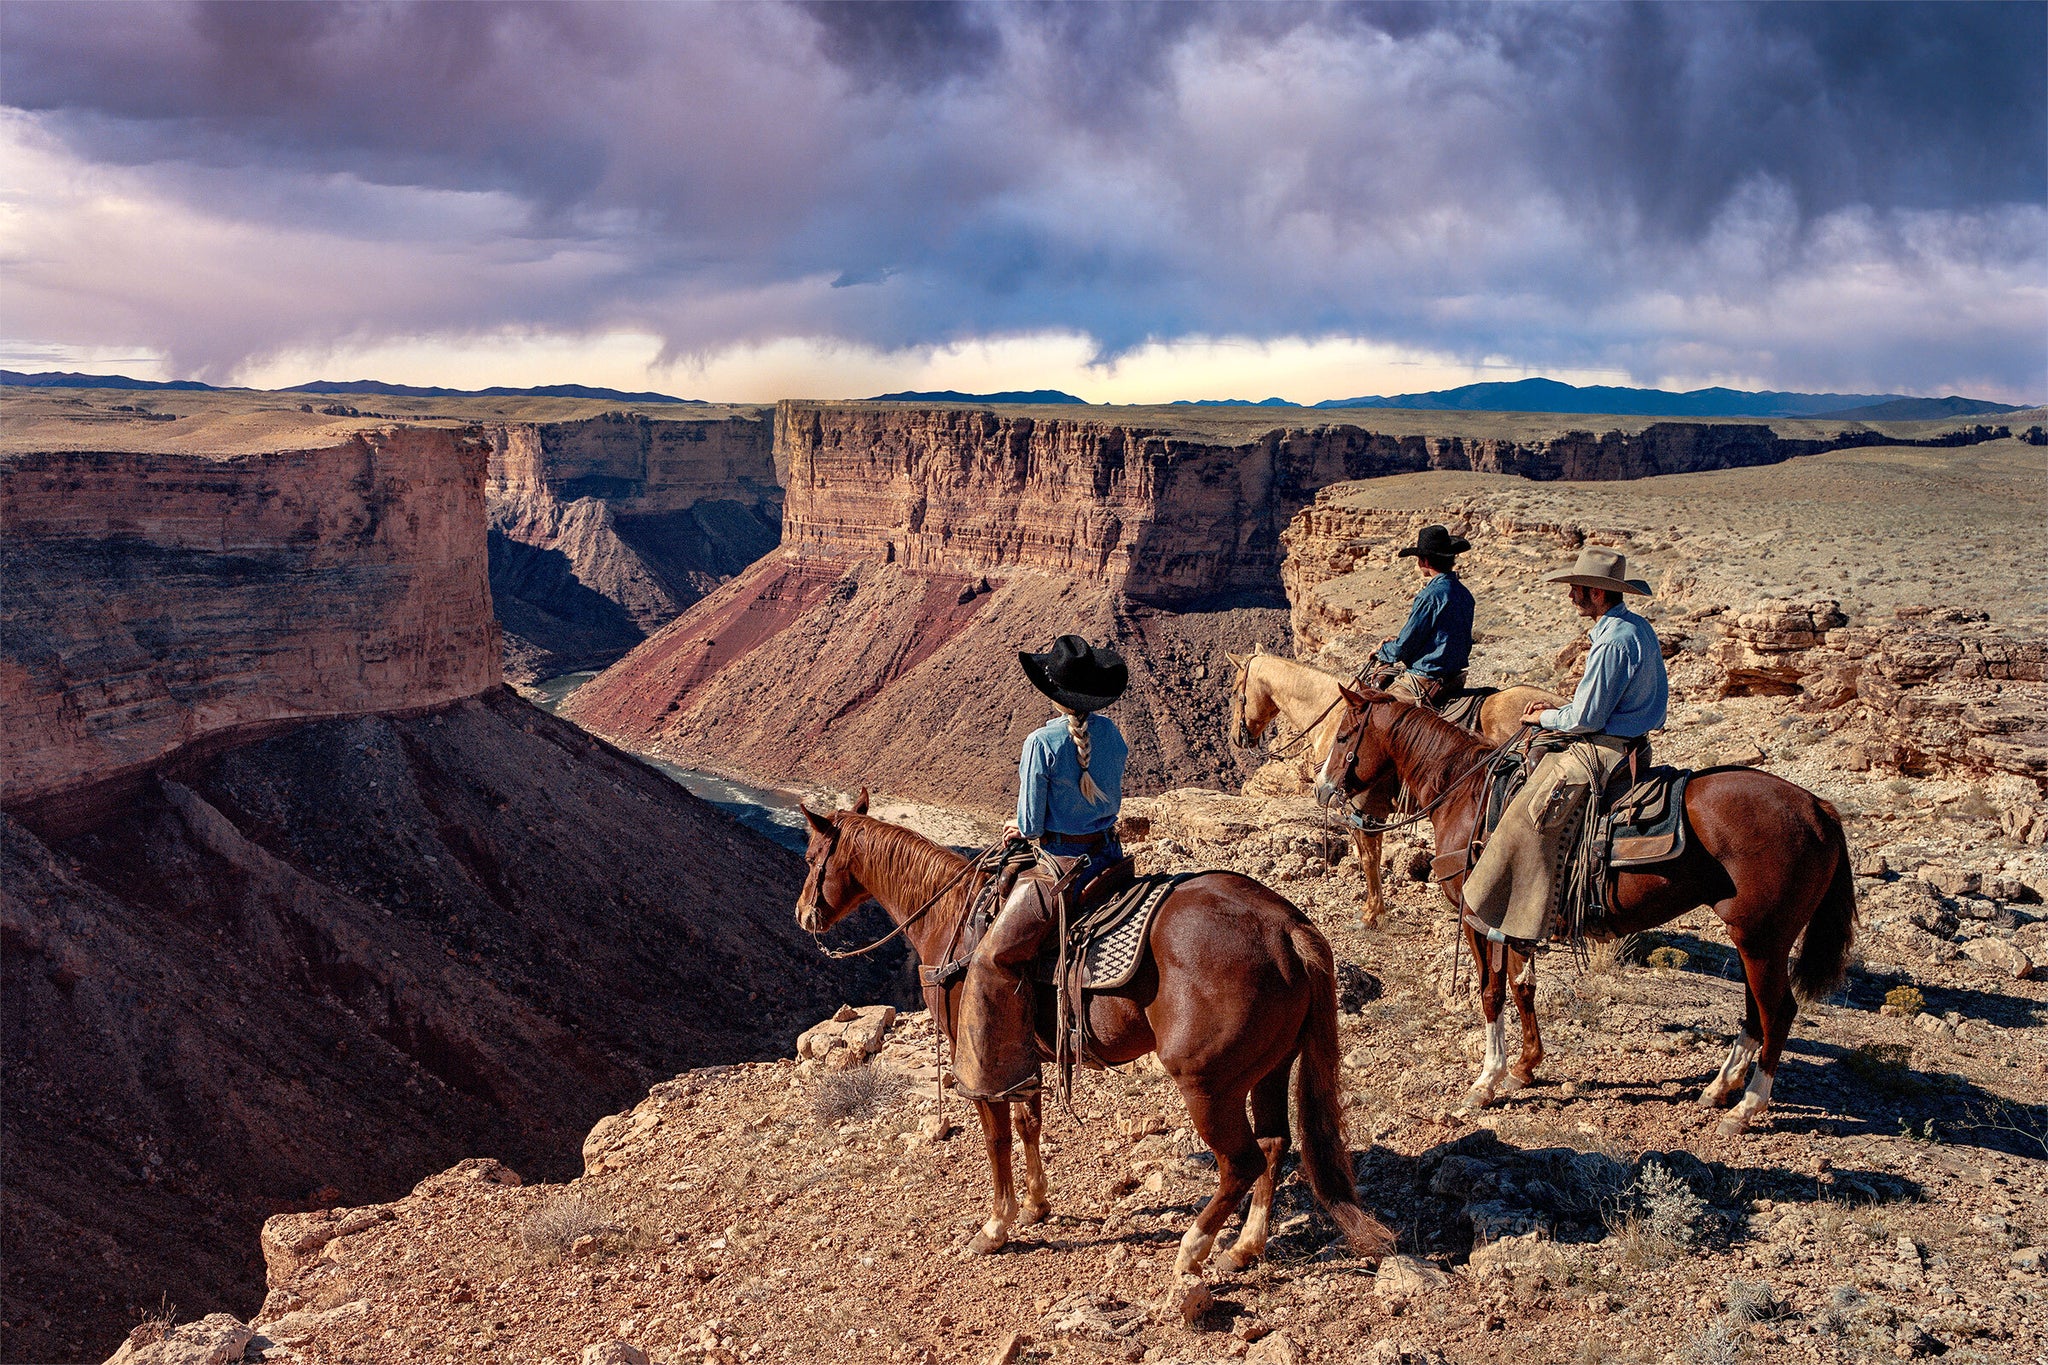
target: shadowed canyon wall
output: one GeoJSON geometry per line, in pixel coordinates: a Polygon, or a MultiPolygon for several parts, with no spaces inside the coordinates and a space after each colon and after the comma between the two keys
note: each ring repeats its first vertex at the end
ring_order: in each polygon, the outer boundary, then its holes
{"type": "Polygon", "coordinates": [[[491,587],[505,636],[505,671],[520,682],[610,663],[708,592],[775,548],[779,537],[781,495],[771,458],[772,424],[765,415],[677,421],[614,412],[592,419],[548,424],[500,424],[487,428],[491,587]]]}
{"type": "Polygon", "coordinates": [[[0,1186],[0,1358],[97,1361],[164,1295],[188,1318],[216,1308],[248,1316],[265,1292],[257,1231],[276,1212],[389,1198],[462,1157],[491,1154],[533,1179],[573,1174],[590,1123],[680,1069],[771,1054],[841,999],[887,996],[888,964],[825,962],[792,921],[801,861],[601,742],[502,688],[483,548],[486,446],[474,430],[375,431],[326,449],[224,459],[108,453],[0,457],[6,580],[0,667],[6,794],[0,821],[0,1052],[6,1179],[0,1186]]]}

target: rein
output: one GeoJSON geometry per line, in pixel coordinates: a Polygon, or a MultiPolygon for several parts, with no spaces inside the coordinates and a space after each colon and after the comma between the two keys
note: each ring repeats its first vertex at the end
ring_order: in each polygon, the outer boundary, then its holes
{"type": "MultiPolygon", "coordinates": [[[[1456,790],[1477,775],[1489,769],[1516,744],[1526,737],[1520,733],[1485,751],[1459,776],[1449,781],[1431,801],[1401,819],[1382,823],[1368,820],[1346,809],[1338,817],[1353,828],[1369,834],[1378,834],[1416,824],[1428,817],[1446,802],[1456,790]]],[[[1359,728],[1353,731],[1350,747],[1345,757],[1344,773],[1347,786],[1354,775],[1360,738],[1368,718],[1361,710],[1359,728]]]]}
{"type": "MultiPolygon", "coordinates": [[[[845,960],[866,955],[880,948],[904,934],[916,922],[935,907],[941,898],[969,873],[979,869],[986,858],[1003,845],[990,845],[969,861],[935,891],[919,909],[899,923],[886,935],[860,948],[848,950],[835,950],[825,945],[821,931],[809,931],[820,952],[832,960],[845,960]]],[[[817,894],[822,897],[822,880],[817,894]]]]}

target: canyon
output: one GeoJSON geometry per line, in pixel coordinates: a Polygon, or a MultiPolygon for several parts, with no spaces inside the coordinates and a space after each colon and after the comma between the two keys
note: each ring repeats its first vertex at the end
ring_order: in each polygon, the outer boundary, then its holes
{"type": "Polygon", "coordinates": [[[694,606],[569,699],[563,714],[626,746],[763,780],[851,789],[866,783],[925,801],[997,810],[1011,797],[1015,752],[1050,711],[1015,668],[1012,655],[1073,631],[1114,644],[1133,667],[1130,697],[1112,713],[1132,741],[1131,791],[1242,783],[1251,769],[1222,739],[1225,699],[1217,679],[1224,653],[1279,646],[1293,634],[1284,569],[1287,527],[1331,485],[1440,472],[1528,484],[1608,482],[1780,465],[1827,451],[1924,442],[1935,448],[1999,439],[1999,427],[1652,421],[1618,422],[1603,434],[1524,414],[1370,414],[1379,431],[1334,418],[1303,426],[1276,425],[1273,412],[784,402],[776,410],[774,465],[783,493],[781,548],[694,606]]]}
{"type": "Polygon", "coordinates": [[[802,864],[627,755],[540,711],[504,688],[488,576],[486,484],[492,448],[486,428],[319,425],[270,449],[21,449],[20,427],[0,460],[5,596],[0,605],[0,1019],[7,1179],[0,1193],[0,1354],[11,1360],[98,1360],[160,1297],[186,1311],[251,1311],[263,1291],[255,1231],[272,1213],[387,1198],[455,1159],[488,1151],[539,1175],[568,1169],[590,1120],[681,1067],[767,1056],[789,1027],[840,1001],[892,990],[893,962],[821,962],[792,921],[802,864]]]}
{"type": "Polygon", "coordinates": [[[773,424],[765,414],[741,413],[687,420],[616,411],[574,421],[490,424],[485,429],[490,451],[487,485],[491,593],[504,634],[506,675],[517,683],[608,665],[721,583],[774,549],[780,537],[781,495],[771,456],[773,424]]]}

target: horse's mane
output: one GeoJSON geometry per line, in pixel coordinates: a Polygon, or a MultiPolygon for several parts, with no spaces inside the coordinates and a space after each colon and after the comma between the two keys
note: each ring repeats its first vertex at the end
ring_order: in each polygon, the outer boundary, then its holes
{"type": "Polygon", "coordinates": [[[957,874],[967,859],[915,831],[865,815],[847,812],[840,817],[846,835],[857,840],[870,858],[867,886],[872,892],[897,891],[921,897],[934,887],[957,874]],[[885,876],[893,884],[886,889],[875,884],[885,876]]]}
{"type": "Polygon", "coordinates": [[[1415,766],[1443,775],[1459,757],[1487,747],[1483,739],[1447,721],[1429,708],[1409,703],[1400,698],[1388,697],[1395,705],[1369,709],[1388,717],[1379,727],[1390,742],[1398,740],[1415,766]]]}

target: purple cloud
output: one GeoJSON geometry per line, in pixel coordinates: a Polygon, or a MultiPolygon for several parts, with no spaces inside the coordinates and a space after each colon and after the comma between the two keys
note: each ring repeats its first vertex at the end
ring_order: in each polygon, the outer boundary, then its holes
{"type": "Polygon", "coordinates": [[[2013,5],[1301,6],[1297,5],[148,5],[0,8],[0,74],[19,136],[76,167],[116,172],[196,227],[181,246],[65,232],[62,206],[31,200],[39,231],[9,262],[37,339],[162,347],[184,371],[222,373],[251,358],[352,337],[643,327],[680,355],[799,335],[893,348],[1040,331],[1080,331],[1112,355],[1153,338],[1351,335],[1459,357],[1661,376],[1744,375],[1783,387],[1922,390],[1964,384],[2047,397],[2048,9],[2013,5]],[[205,290],[170,286],[165,272],[205,279],[205,290]],[[99,270],[119,289],[72,285],[99,270]]]}

